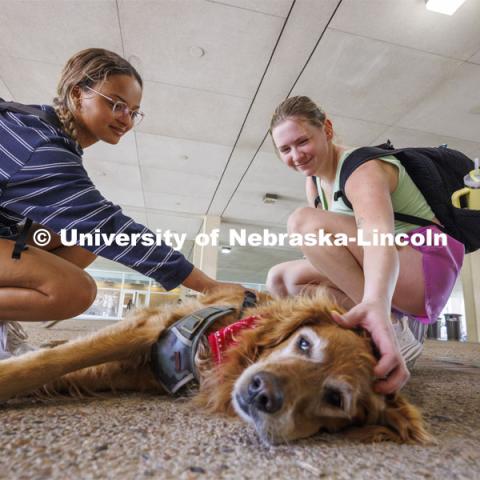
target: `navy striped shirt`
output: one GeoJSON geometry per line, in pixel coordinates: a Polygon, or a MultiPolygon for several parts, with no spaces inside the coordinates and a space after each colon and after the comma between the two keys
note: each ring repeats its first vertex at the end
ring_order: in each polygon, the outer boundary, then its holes
{"type": "MultiPolygon", "coordinates": [[[[151,233],[147,228],[123,214],[120,207],[106,200],[95,187],[82,164],[82,149],[68,136],[35,116],[9,112],[0,112],[0,225],[8,227],[28,218],[58,233],[62,230],[76,229],[80,233],[93,233],[97,230],[104,234],[124,233],[129,235],[151,233]]],[[[193,269],[193,265],[180,253],[165,244],[149,246],[138,245],[123,247],[114,243],[110,246],[84,246],[92,252],[127,266],[157,281],[169,290],[183,282],[193,269]]],[[[41,109],[53,113],[53,107],[43,105],[41,109]]]]}

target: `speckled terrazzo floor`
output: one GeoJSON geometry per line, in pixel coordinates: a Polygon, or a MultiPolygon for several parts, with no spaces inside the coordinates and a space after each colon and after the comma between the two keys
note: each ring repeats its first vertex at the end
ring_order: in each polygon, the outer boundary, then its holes
{"type": "MultiPolygon", "coordinates": [[[[16,400],[0,405],[0,479],[133,479],[154,478],[165,479],[224,478],[301,479],[305,478],[360,479],[471,479],[480,478],[480,344],[428,341],[425,352],[404,392],[414,403],[422,408],[430,430],[439,441],[438,445],[423,447],[388,443],[368,445],[346,441],[342,437],[324,434],[286,446],[268,448],[261,445],[251,430],[240,422],[209,416],[191,409],[182,401],[148,395],[127,394],[87,400],[55,399],[42,404],[31,400],[16,400]]],[[[34,345],[49,339],[70,338],[104,326],[106,322],[66,321],[47,331],[42,324],[25,324],[34,345]]]]}

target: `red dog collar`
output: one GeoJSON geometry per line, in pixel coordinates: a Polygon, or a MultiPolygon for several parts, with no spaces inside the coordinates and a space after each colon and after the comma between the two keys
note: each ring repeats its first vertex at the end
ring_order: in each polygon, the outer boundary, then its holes
{"type": "Polygon", "coordinates": [[[254,328],[255,322],[259,317],[255,315],[240,320],[217,331],[212,333],[208,336],[208,340],[210,347],[213,360],[216,364],[220,364],[223,360],[225,351],[231,346],[236,344],[235,334],[244,329],[254,328]]]}

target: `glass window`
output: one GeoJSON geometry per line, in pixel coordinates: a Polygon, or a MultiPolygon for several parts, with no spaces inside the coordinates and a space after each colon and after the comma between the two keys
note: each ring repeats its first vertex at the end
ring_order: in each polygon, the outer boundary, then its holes
{"type": "Polygon", "coordinates": [[[113,289],[99,288],[97,291],[97,295],[94,302],[86,312],[82,316],[109,318],[118,318],[118,313],[120,294],[120,290],[113,289]]]}

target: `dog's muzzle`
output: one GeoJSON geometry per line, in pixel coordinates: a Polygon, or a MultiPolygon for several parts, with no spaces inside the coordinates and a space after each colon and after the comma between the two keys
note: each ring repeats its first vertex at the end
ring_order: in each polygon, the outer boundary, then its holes
{"type": "Polygon", "coordinates": [[[277,412],[282,408],[284,401],[284,394],[279,379],[273,374],[269,372],[258,372],[252,376],[248,382],[236,396],[236,400],[240,408],[249,416],[256,411],[262,412],[268,414],[273,414],[277,412]]]}

